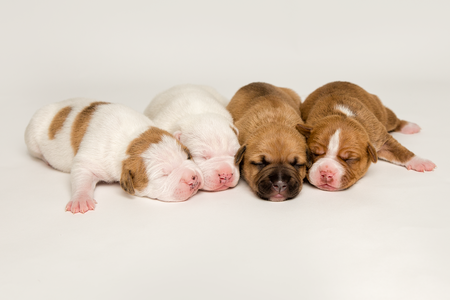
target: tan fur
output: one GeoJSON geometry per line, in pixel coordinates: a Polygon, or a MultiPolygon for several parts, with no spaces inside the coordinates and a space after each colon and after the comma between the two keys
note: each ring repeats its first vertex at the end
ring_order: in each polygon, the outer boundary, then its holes
{"type": "Polygon", "coordinates": [[[54,139],[56,135],[62,127],[67,117],[72,110],[72,107],[68,106],[62,109],[56,114],[51,123],[49,127],[48,135],[50,140],[54,139]]]}
{"type": "Polygon", "coordinates": [[[303,124],[299,109],[300,99],[294,91],[264,83],[253,83],[241,88],[233,97],[227,107],[233,117],[235,124],[239,131],[239,141],[242,146],[236,157],[236,163],[241,162],[242,171],[241,175],[247,182],[254,192],[261,197],[261,193],[258,189],[258,182],[268,173],[254,164],[266,160],[269,164],[268,168],[274,166],[282,167],[299,182],[300,188],[291,198],[296,196],[300,190],[303,179],[306,175],[306,165],[308,161],[305,138],[296,129],[296,124],[303,124]],[[302,165],[298,170],[292,165],[296,162],[302,165]]]}
{"type": "Polygon", "coordinates": [[[371,127],[375,124],[375,128],[369,132],[369,136],[374,139],[385,131],[399,131],[408,122],[397,119],[397,117],[389,108],[385,107],[377,96],[369,93],[357,85],[347,82],[334,82],[325,85],[315,91],[307,97],[305,101],[301,105],[301,111],[303,120],[309,125],[313,125],[320,118],[333,112],[335,105],[340,104],[344,104],[352,110],[361,114],[356,117],[366,128],[371,127]]]}
{"type": "MultiPolygon", "coordinates": [[[[148,179],[144,161],[141,155],[149,148],[151,144],[158,143],[162,140],[163,135],[173,136],[169,132],[155,127],[151,127],[131,142],[127,149],[128,158],[122,162],[122,173],[120,181],[121,187],[127,192],[133,195],[136,190],[140,191],[146,187],[148,183],[148,179]]],[[[183,144],[179,143],[182,148],[187,154],[189,158],[191,156],[188,149],[183,144]]]]}
{"type": "Polygon", "coordinates": [[[110,104],[107,102],[93,102],[88,106],[83,109],[76,117],[74,121],[72,126],[71,139],[71,144],[75,154],[78,152],[79,146],[85,134],[92,116],[96,109],[98,105],[110,104]]]}
{"type": "MultiPolygon", "coordinates": [[[[342,183],[343,188],[349,187],[365,174],[371,162],[376,162],[378,157],[395,163],[405,163],[415,155],[396,141],[388,132],[393,131],[400,131],[408,122],[398,119],[392,111],[384,106],[378,97],[367,92],[359,86],[346,82],[333,82],[319,88],[309,95],[300,108],[305,125],[298,129],[306,135],[310,132],[308,144],[314,156],[314,162],[321,157],[321,153],[326,150],[330,137],[337,129],[341,127],[341,143],[348,146],[355,155],[362,158],[358,162],[354,162],[349,168],[351,174],[346,175],[342,183]],[[354,116],[348,117],[342,112],[336,109],[337,105],[345,106],[353,112],[354,116]]],[[[347,157],[345,148],[339,151],[339,158],[345,161],[347,157]]]]}

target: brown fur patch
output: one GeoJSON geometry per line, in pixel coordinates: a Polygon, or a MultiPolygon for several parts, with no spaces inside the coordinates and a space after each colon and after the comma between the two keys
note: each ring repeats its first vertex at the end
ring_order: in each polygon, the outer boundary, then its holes
{"type": "MultiPolygon", "coordinates": [[[[141,190],[145,188],[149,181],[148,179],[144,159],[140,156],[152,145],[150,144],[158,143],[162,140],[163,134],[174,138],[169,132],[155,127],[150,127],[149,129],[142,133],[130,143],[127,149],[128,158],[122,162],[122,175],[120,181],[121,187],[127,192],[131,194],[135,194],[135,190],[141,190]]],[[[184,151],[190,156],[190,154],[186,147],[180,143],[184,151]]]]}
{"type": "Polygon", "coordinates": [[[49,127],[48,135],[50,140],[54,139],[56,135],[62,127],[64,123],[72,109],[72,107],[68,106],[63,108],[54,116],[54,117],[49,127]]]}
{"type": "Polygon", "coordinates": [[[110,104],[107,102],[93,102],[88,106],[83,109],[76,117],[74,121],[72,126],[71,139],[71,144],[75,154],[78,152],[80,144],[85,134],[92,116],[96,109],[98,105],[110,104]]]}

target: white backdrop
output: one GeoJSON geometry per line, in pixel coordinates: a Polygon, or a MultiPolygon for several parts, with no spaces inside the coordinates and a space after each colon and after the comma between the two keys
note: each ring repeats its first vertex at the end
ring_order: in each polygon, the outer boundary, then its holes
{"type": "Polygon", "coordinates": [[[2,144],[0,166],[0,294],[2,299],[350,299],[450,299],[450,236],[448,155],[450,130],[448,124],[450,71],[449,6],[446,1],[301,1],[140,1],[4,1],[0,2],[0,114],[2,144]],[[281,204],[259,200],[242,180],[235,189],[217,193],[200,192],[187,202],[176,204],[129,196],[116,184],[100,184],[96,190],[97,209],[84,215],[65,213],[64,208],[70,196],[69,174],[56,171],[28,155],[23,139],[24,130],[33,113],[41,106],[72,97],[80,96],[125,104],[142,112],[154,95],[176,84],[194,83],[211,85],[229,99],[242,86],[256,80],[292,88],[303,96],[329,81],[351,81],[374,93],[401,118],[418,123],[424,129],[417,135],[393,135],[412,151],[435,162],[439,168],[423,175],[382,161],[373,165],[365,177],[347,191],[333,193],[321,191],[307,184],[296,199],[281,204]]]}

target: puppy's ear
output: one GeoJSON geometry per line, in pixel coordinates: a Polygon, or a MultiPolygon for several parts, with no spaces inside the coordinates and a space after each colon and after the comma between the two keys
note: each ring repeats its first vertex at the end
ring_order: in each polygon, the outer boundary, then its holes
{"type": "Polygon", "coordinates": [[[306,165],[307,169],[311,168],[313,162],[313,158],[312,153],[309,148],[310,147],[306,146],[306,159],[307,157],[306,165]]]}
{"type": "Polygon", "coordinates": [[[180,131],[175,131],[173,134],[174,138],[175,137],[179,142],[181,137],[182,132],[180,131]]]}
{"type": "Polygon", "coordinates": [[[305,124],[298,124],[297,123],[296,128],[301,134],[305,136],[306,139],[308,139],[313,128],[312,127],[305,124]]]}
{"type": "Polygon", "coordinates": [[[377,152],[373,145],[370,143],[368,143],[367,151],[373,163],[376,163],[378,159],[377,152]]]}
{"type": "Polygon", "coordinates": [[[240,165],[241,161],[242,161],[244,156],[244,152],[246,151],[246,145],[242,145],[244,146],[241,146],[239,150],[237,152],[235,156],[235,163],[236,165],[240,165]]]}
{"type": "Polygon", "coordinates": [[[238,128],[233,125],[230,125],[230,127],[234,133],[235,133],[238,138],[239,136],[239,132],[238,128]]]}
{"type": "Polygon", "coordinates": [[[130,169],[122,168],[122,172],[120,182],[120,186],[121,186],[123,190],[132,195],[136,194],[135,193],[133,181],[130,169]]]}

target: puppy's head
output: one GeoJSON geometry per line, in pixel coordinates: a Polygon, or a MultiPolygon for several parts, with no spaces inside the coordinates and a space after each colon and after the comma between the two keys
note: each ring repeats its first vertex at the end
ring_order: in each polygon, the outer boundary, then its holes
{"type": "Polygon", "coordinates": [[[335,191],[347,189],[360,179],[367,171],[372,162],[377,163],[377,155],[376,150],[370,142],[366,130],[355,120],[349,117],[333,115],[322,119],[312,127],[301,125],[297,125],[298,129],[308,137],[307,142],[312,154],[313,163],[308,173],[307,177],[310,183],[321,189],[329,191],[335,191]]]}
{"type": "Polygon", "coordinates": [[[239,169],[234,163],[234,157],[239,148],[238,132],[231,121],[219,115],[204,114],[184,119],[180,122],[180,130],[175,132],[174,136],[189,149],[193,160],[199,166],[204,178],[203,190],[212,191],[221,191],[236,186],[240,178],[239,169]]]}
{"type": "Polygon", "coordinates": [[[143,196],[164,201],[184,201],[194,195],[203,184],[203,176],[197,165],[191,160],[190,154],[186,147],[179,142],[169,133],[157,128],[153,127],[137,138],[130,144],[127,151],[128,157],[122,164],[122,173],[120,183],[122,188],[132,195],[143,196]]]}
{"type": "Polygon", "coordinates": [[[298,195],[302,188],[303,180],[306,175],[306,169],[310,161],[308,155],[305,139],[295,128],[291,128],[287,126],[277,126],[269,124],[251,136],[236,154],[236,163],[240,163],[243,178],[245,179],[253,191],[262,199],[276,202],[294,198],[298,195]]]}

